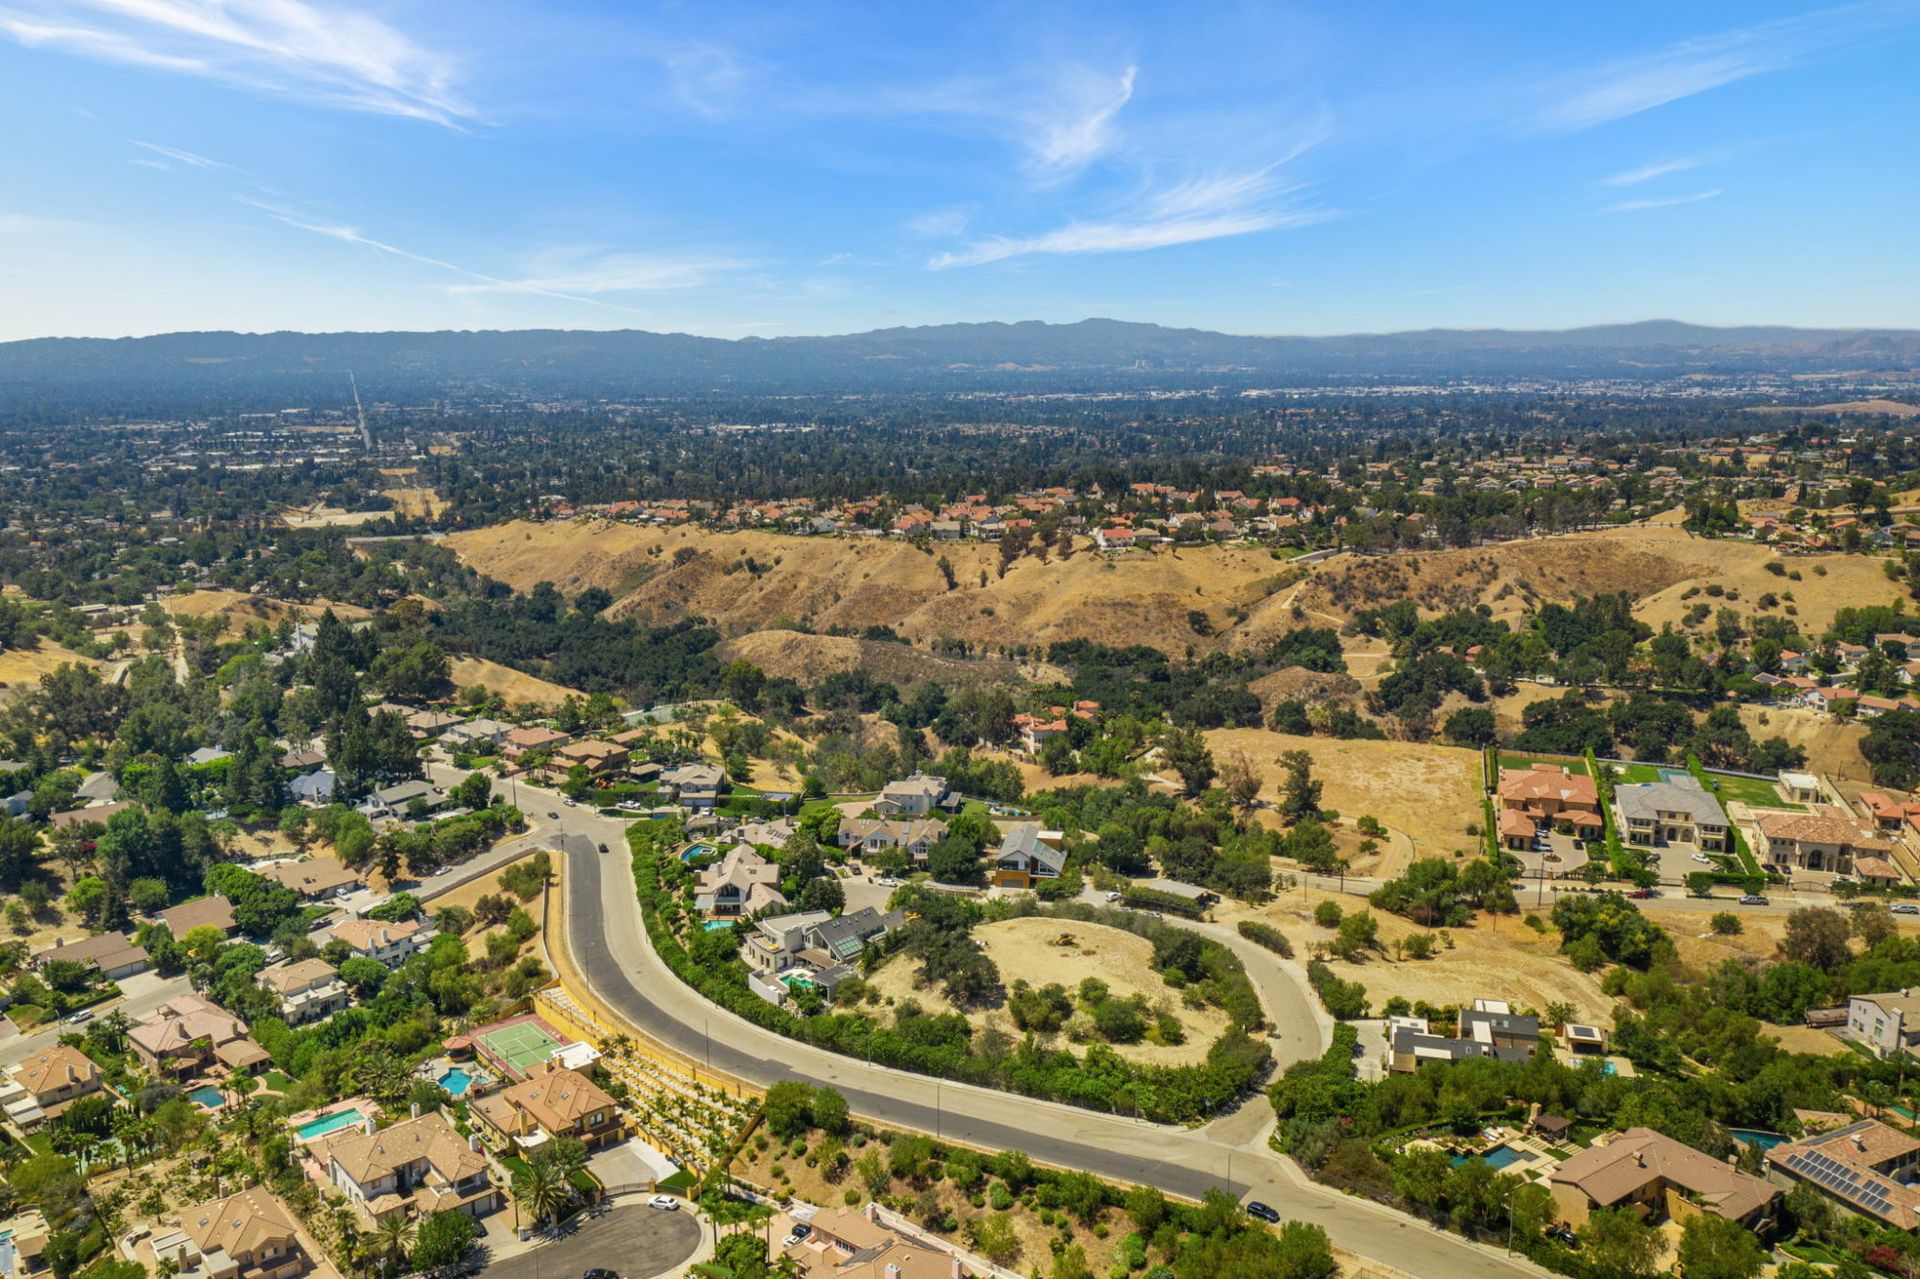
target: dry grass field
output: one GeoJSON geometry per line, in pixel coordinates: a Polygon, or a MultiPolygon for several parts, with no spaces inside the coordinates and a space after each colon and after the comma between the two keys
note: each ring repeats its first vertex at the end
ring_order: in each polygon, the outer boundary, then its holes
{"type": "Polygon", "coordinates": [[[463,691],[480,684],[502,696],[510,703],[529,702],[544,706],[557,706],[569,696],[585,697],[581,692],[484,659],[471,657],[456,657],[451,660],[451,678],[458,689],[463,691]]]}
{"type": "Polygon", "coordinates": [[[718,653],[723,661],[746,660],[761,668],[769,677],[786,677],[810,685],[826,676],[863,666],[874,678],[907,689],[934,681],[949,688],[982,683],[1014,684],[1027,680],[1059,678],[1062,673],[1043,664],[1025,666],[994,658],[966,660],[943,657],[906,644],[782,630],[764,630],[738,636],[721,643],[718,653]]]}
{"type": "Polygon", "coordinates": [[[1262,780],[1262,798],[1276,801],[1285,771],[1278,759],[1288,751],[1305,749],[1314,760],[1313,775],[1323,783],[1322,804],[1350,821],[1366,814],[1411,838],[1419,855],[1437,855],[1474,847],[1474,837],[1465,834],[1465,825],[1481,821],[1481,765],[1478,751],[1434,744],[1300,737],[1254,729],[1225,729],[1205,734],[1216,760],[1225,761],[1237,752],[1244,753],[1262,780]]]}
{"type": "Polygon", "coordinates": [[[1920,416],[1920,406],[1878,397],[1870,399],[1832,403],[1811,406],[1777,405],[1750,406],[1746,411],[1760,414],[1848,413],[1885,415],[1902,418],[1920,416]]]}
{"type": "MultiPolygon", "coordinates": [[[[1180,1065],[1202,1063],[1211,1044],[1229,1028],[1228,1017],[1217,1008],[1187,1008],[1151,965],[1152,944],[1128,932],[1095,924],[1039,918],[1021,918],[980,925],[972,934],[996,965],[1006,986],[1023,977],[1036,986],[1059,982],[1071,994],[1085,977],[1103,980],[1115,998],[1144,995],[1152,1007],[1174,1013],[1185,1031],[1185,1043],[1165,1046],[1146,1043],[1112,1046],[1119,1055],[1143,1064],[1180,1065]]],[[[957,1012],[938,987],[918,987],[915,961],[903,954],[886,963],[869,979],[872,985],[895,1003],[911,998],[931,1013],[957,1012]]],[[[996,1028],[1018,1040],[1023,1034],[1002,1007],[964,1011],[976,1029],[996,1028]]],[[[1059,1047],[1076,1048],[1065,1035],[1057,1036],[1059,1047]]]]}
{"type": "Polygon", "coordinates": [[[98,668],[98,664],[48,639],[41,638],[34,647],[11,647],[0,652],[0,702],[38,685],[41,678],[65,663],[77,663],[98,668]]]}
{"type": "Polygon", "coordinates": [[[276,626],[283,617],[291,615],[298,621],[314,621],[330,608],[341,621],[350,622],[372,617],[371,611],[354,605],[324,600],[303,604],[231,590],[207,588],[164,600],[164,606],[169,613],[177,617],[204,618],[218,614],[225,615],[227,631],[243,630],[250,622],[260,622],[270,627],[276,626]]]}
{"type": "Polygon", "coordinates": [[[1778,735],[1807,751],[1808,766],[1812,771],[1861,782],[1869,781],[1869,767],[1859,751],[1860,742],[1865,738],[1869,727],[1862,722],[1836,720],[1820,712],[1802,708],[1778,708],[1741,705],[1738,710],[1742,721],[1756,740],[1778,735]]]}
{"type": "MultiPolygon", "coordinates": [[[[1530,894],[1524,899],[1522,915],[1481,920],[1472,927],[1451,930],[1452,948],[1440,947],[1430,960],[1394,960],[1391,944],[1423,929],[1400,917],[1373,910],[1386,951],[1355,964],[1331,958],[1328,963],[1341,977],[1362,983],[1376,1012],[1390,998],[1397,996],[1438,1006],[1467,1004],[1476,998],[1499,998],[1540,1010],[1553,1001],[1572,1004],[1580,1018],[1610,1025],[1613,1001],[1602,992],[1598,975],[1581,974],[1561,957],[1557,932],[1537,932],[1524,924],[1524,915],[1535,911],[1530,894]]],[[[1334,899],[1348,912],[1367,907],[1355,898],[1293,888],[1258,910],[1235,907],[1214,912],[1227,923],[1243,917],[1259,918],[1283,930],[1304,958],[1311,944],[1331,939],[1332,932],[1313,923],[1312,910],[1321,900],[1334,899]]],[[[1543,920],[1551,913],[1549,908],[1537,911],[1543,920]]]]}
{"type": "Polygon", "coordinates": [[[389,498],[394,504],[395,513],[402,516],[432,519],[438,516],[447,504],[432,487],[401,487],[381,491],[382,496],[389,498]]]}

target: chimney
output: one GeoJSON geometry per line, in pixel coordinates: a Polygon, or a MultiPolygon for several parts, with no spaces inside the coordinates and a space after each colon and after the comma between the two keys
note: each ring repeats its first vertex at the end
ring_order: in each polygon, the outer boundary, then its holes
{"type": "Polygon", "coordinates": [[[862,1208],[862,1214],[867,1221],[877,1223],[877,1204],[870,1201],[862,1208]]]}
{"type": "Polygon", "coordinates": [[[962,1263],[958,1257],[952,1257],[951,1264],[950,1279],[968,1279],[968,1275],[962,1263]]]}
{"type": "Polygon", "coordinates": [[[364,1117],[362,1123],[363,1133],[368,1136],[374,1135],[376,1131],[375,1121],[373,1117],[364,1117]]]}
{"type": "Polygon", "coordinates": [[[1643,1170],[1646,1166],[1645,1150],[1637,1150],[1634,1157],[1636,1165],[1643,1170]]]}
{"type": "Polygon", "coordinates": [[[896,1263],[888,1263],[884,1268],[883,1273],[884,1279],[902,1279],[903,1272],[900,1266],[896,1263]]]}
{"type": "Polygon", "coordinates": [[[470,1151],[477,1154],[482,1153],[480,1136],[476,1130],[469,1133],[468,1142],[470,1151]]]}
{"type": "Polygon", "coordinates": [[[415,1102],[410,1105],[410,1118],[417,1119],[421,1116],[421,1108],[419,1103],[415,1102]]]}

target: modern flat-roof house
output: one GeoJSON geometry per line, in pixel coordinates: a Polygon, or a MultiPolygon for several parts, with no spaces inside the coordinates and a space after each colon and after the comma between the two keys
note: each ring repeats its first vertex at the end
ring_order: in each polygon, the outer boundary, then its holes
{"type": "Polygon", "coordinates": [[[1909,1232],[1920,1229],[1920,1185],[1915,1184],[1920,1168],[1920,1139],[1871,1118],[1774,1146],[1765,1155],[1771,1168],[1785,1177],[1807,1183],[1834,1200],[1845,1211],[1909,1232]]]}
{"type": "Polygon", "coordinates": [[[175,939],[183,939],[197,928],[214,927],[227,936],[231,936],[238,930],[230,901],[222,895],[215,894],[182,903],[159,912],[155,919],[166,925],[175,939]]]}
{"type": "Polygon", "coordinates": [[[1066,855],[1060,845],[1065,835],[1060,831],[1043,829],[1038,823],[1027,822],[1014,826],[1004,834],[999,849],[994,853],[990,881],[995,886],[1014,889],[1031,889],[1040,881],[1058,878],[1066,865],[1066,855]]]}
{"type": "Polygon", "coordinates": [[[256,979],[279,1000],[282,1019],[291,1027],[324,1019],[348,1007],[350,1002],[348,990],[332,966],[317,957],[265,968],[256,979]]]}
{"type": "Polygon", "coordinates": [[[472,1100],[468,1111],[499,1148],[530,1149],[556,1138],[572,1137],[595,1149],[614,1143],[624,1134],[615,1100],[583,1072],[549,1062],[529,1078],[502,1091],[472,1100]]]}
{"type": "Polygon", "coordinates": [[[1528,1060],[1532,1054],[1528,1049],[1501,1046],[1469,1038],[1439,1035],[1431,1032],[1424,1019],[1398,1017],[1390,1028],[1389,1051],[1389,1068],[1396,1073],[1413,1073],[1429,1062],[1449,1062],[1481,1057],[1516,1063],[1528,1060]]]}
{"type": "Polygon", "coordinates": [[[1562,767],[1538,764],[1526,769],[1502,770],[1498,787],[1500,835],[1507,848],[1524,849],[1539,834],[1554,829],[1586,838],[1598,837],[1604,829],[1596,784],[1591,777],[1572,773],[1562,767]]]}
{"type": "Polygon", "coordinates": [[[875,811],[883,816],[924,817],[938,807],[949,794],[945,778],[916,773],[907,778],[890,782],[882,789],[873,806],[875,811]]]}
{"type": "Polygon", "coordinates": [[[1576,1227],[1585,1223],[1594,1209],[1628,1207],[1654,1219],[1665,1217],[1683,1222],[1696,1213],[1709,1212],[1760,1231],[1770,1224],[1782,1189],[1759,1177],[1748,1175],[1713,1157],[1648,1128],[1636,1127],[1614,1136],[1611,1141],[1574,1152],[1551,1172],[1549,1186],[1561,1218],[1576,1227]]]}
{"type": "Polygon", "coordinates": [[[1716,798],[1707,792],[1692,776],[1677,780],[1616,786],[1613,805],[1627,843],[1648,849],[1687,844],[1706,852],[1725,852],[1731,850],[1730,829],[1726,815],[1716,798]]]}
{"type": "Polygon", "coordinates": [[[325,1172],[328,1181],[357,1208],[376,1221],[408,1211],[423,1215],[442,1210],[457,1210],[478,1218],[499,1207],[499,1194],[492,1181],[486,1157],[478,1151],[479,1138],[464,1139],[437,1110],[395,1124],[385,1130],[373,1130],[372,1121],[323,1140],[309,1148],[325,1172]]]}
{"type": "Polygon", "coordinates": [[[0,1104],[8,1120],[23,1132],[30,1132],[65,1109],[73,1100],[102,1090],[101,1074],[96,1064],[76,1048],[55,1044],[41,1050],[10,1068],[0,1087],[0,1104]]]}
{"type": "Polygon", "coordinates": [[[317,1265],[302,1241],[302,1233],[289,1209],[263,1187],[254,1187],[182,1209],[177,1227],[160,1229],[134,1247],[134,1260],[147,1262],[141,1251],[151,1251],[153,1267],[183,1279],[298,1279],[318,1269],[332,1275],[331,1266],[317,1265]]]}
{"type": "Polygon", "coordinates": [[[150,1073],[167,1079],[199,1072],[214,1063],[219,1048],[245,1040],[248,1028],[242,1020],[197,994],[183,994],[174,997],[147,1018],[133,1025],[127,1035],[139,1062],[150,1073]]]}
{"type": "Polygon", "coordinates": [[[1889,992],[1852,995],[1848,1001],[1847,1018],[1841,1033],[1884,1059],[1892,1058],[1920,1047],[1920,987],[1889,992]]]}
{"type": "Polygon", "coordinates": [[[699,912],[718,917],[752,915],[762,910],[784,908],[788,904],[778,887],[781,876],[780,868],[760,855],[750,844],[741,843],[730,850],[720,862],[699,872],[695,903],[699,912]]]}
{"type": "Polygon", "coordinates": [[[1505,1001],[1489,1000],[1476,1000],[1473,1006],[1462,1010],[1459,1017],[1459,1032],[1462,1038],[1499,1048],[1516,1049],[1530,1055],[1540,1040],[1540,1020],[1536,1017],[1514,1013],[1505,1001]]]}
{"type": "Polygon", "coordinates": [[[808,930],[831,919],[827,911],[803,911],[787,915],[764,918],[756,922],[755,929],[744,944],[744,955],[750,967],[764,973],[776,972],[794,963],[799,953],[807,947],[806,935],[808,930]]]}
{"type": "Polygon", "coordinates": [[[424,949],[431,935],[418,920],[404,920],[391,923],[368,919],[351,919],[335,925],[332,931],[333,938],[343,941],[359,956],[373,959],[389,967],[393,967],[418,951],[424,949]]]}
{"type": "Polygon", "coordinates": [[[38,970],[53,960],[66,960],[83,964],[108,979],[115,980],[148,970],[151,966],[147,952],[122,933],[104,933],[69,943],[57,938],[54,946],[35,953],[31,959],[32,966],[38,970]]]}
{"type": "Polygon", "coordinates": [[[1788,800],[1795,803],[1810,804],[1823,802],[1824,792],[1819,779],[1810,773],[1791,771],[1779,773],[1779,783],[1788,800]]]}
{"type": "Polygon", "coordinates": [[[1763,860],[1805,870],[1845,874],[1853,871],[1858,857],[1886,861],[1891,855],[1891,842],[1836,806],[1815,804],[1808,812],[1765,811],[1759,814],[1756,823],[1760,838],[1757,850],[1763,860]]]}

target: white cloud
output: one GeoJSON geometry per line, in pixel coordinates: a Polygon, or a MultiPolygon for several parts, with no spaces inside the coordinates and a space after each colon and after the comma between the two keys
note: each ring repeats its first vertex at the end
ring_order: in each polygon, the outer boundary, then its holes
{"type": "Polygon", "coordinates": [[[473,114],[455,90],[456,66],[450,57],[424,47],[375,16],[321,0],[18,0],[0,7],[0,31],[27,46],[56,49],[103,61],[165,70],[336,106],[452,125],[473,114]]]}
{"type": "Polygon", "coordinates": [[[1619,214],[1645,211],[1696,203],[1716,198],[1724,192],[1717,188],[1679,197],[1629,200],[1605,206],[1599,212],[1603,214],[1619,214]]]}
{"type": "Polygon", "coordinates": [[[1604,186],[1626,186],[1635,185],[1664,176],[1697,168],[1701,162],[1695,159],[1676,159],[1614,174],[1600,180],[1604,186]]]}
{"type": "Polygon", "coordinates": [[[1195,178],[1147,194],[1135,208],[1101,220],[1073,220],[1058,228],[1030,236],[993,236],[934,256],[927,265],[935,270],[981,265],[1019,257],[1137,251],[1314,224],[1339,216],[1334,211],[1297,205],[1289,200],[1290,190],[1279,187],[1267,168],[1255,172],[1195,178]]]}
{"type": "MultiPolygon", "coordinates": [[[[134,140],[133,145],[143,148],[159,156],[196,168],[207,170],[233,170],[234,166],[188,151],[149,142],[134,140]]],[[[150,165],[154,162],[144,161],[150,165]]]]}
{"type": "Polygon", "coordinates": [[[1026,105],[1020,112],[1032,163],[1042,175],[1055,179],[1071,176],[1109,152],[1116,145],[1117,133],[1113,120],[1133,97],[1138,68],[1128,65],[1115,78],[1073,69],[1052,85],[1048,93],[1026,105]]]}
{"type": "Polygon", "coordinates": [[[1864,3],[1828,9],[1685,40],[1654,52],[1605,64],[1564,84],[1534,122],[1535,127],[1549,132],[1578,130],[1617,120],[1754,76],[1782,70],[1830,48],[1856,41],[1888,26],[1913,19],[1914,7],[1909,0],[1870,0],[1864,3]]]}

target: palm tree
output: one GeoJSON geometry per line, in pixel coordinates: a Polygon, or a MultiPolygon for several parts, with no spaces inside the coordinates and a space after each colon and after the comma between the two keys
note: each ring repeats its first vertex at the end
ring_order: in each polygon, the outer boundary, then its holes
{"type": "Polygon", "coordinates": [[[397,1274],[411,1252],[416,1236],[416,1228],[413,1220],[405,1211],[395,1213],[379,1222],[373,1241],[373,1252],[386,1262],[389,1274],[397,1274]]]}
{"type": "Polygon", "coordinates": [[[536,1224],[555,1219],[572,1198],[572,1187],[561,1171],[552,1165],[542,1163],[529,1165],[514,1177],[510,1187],[516,1210],[516,1230],[519,1222],[519,1209],[524,1208],[536,1224]]]}

